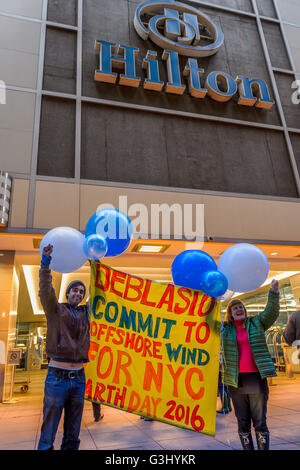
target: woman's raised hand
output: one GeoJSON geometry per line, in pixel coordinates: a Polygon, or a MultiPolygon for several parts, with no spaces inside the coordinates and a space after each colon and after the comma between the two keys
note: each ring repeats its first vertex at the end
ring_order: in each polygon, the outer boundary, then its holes
{"type": "Polygon", "coordinates": [[[272,288],[273,291],[277,293],[278,291],[279,293],[279,281],[275,279],[273,279],[271,284],[272,288]]]}

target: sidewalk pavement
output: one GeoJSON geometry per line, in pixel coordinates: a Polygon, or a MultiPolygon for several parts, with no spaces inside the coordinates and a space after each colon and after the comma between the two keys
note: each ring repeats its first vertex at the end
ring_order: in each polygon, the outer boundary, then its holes
{"type": "MultiPolygon", "coordinates": [[[[237,431],[236,419],[233,412],[228,415],[217,415],[216,434],[212,437],[155,421],[142,421],[139,416],[124,412],[107,406],[103,406],[104,419],[98,423],[94,422],[91,402],[86,402],[85,405],[80,436],[81,441],[80,450],[188,450],[224,450],[241,449],[237,431]]],[[[25,394],[15,392],[14,397],[17,401],[13,404],[0,404],[0,450],[35,450],[37,447],[42,419],[43,385],[46,372],[40,370],[37,374],[32,373],[29,391],[25,394]]],[[[270,396],[268,404],[268,424],[271,436],[271,450],[300,450],[300,375],[288,380],[283,373],[280,377],[271,380],[274,384],[270,386],[270,396]]],[[[62,420],[61,420],[55,442],[54,448],[59,450],[62,437],[62,420]]]]}

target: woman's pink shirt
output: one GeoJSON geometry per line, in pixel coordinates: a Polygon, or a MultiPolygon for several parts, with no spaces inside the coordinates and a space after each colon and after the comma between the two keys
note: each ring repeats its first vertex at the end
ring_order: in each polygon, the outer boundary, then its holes
{"type": "Polygon", "coordinates": [[[247,330],[243,325],[244,321],[235,321],[238,348],[239,356],[239,372],[243,373],[250,372],[257,372],[258,370],[254,360],[249,340],[247,330]]]}

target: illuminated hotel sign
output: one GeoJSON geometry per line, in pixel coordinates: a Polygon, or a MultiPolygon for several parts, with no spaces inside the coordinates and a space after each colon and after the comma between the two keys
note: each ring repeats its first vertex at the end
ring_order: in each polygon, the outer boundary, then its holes
{"type": "Polygon", "coordinates": [[[142,81],[141,77],[137,76],[136,67],[136,56],[140,53],[138,48],[125,45],[120,45],[96,39],[95,47],[99,52],[100,63],[99,69],[95,71],[95,80],[101,82],[136,87],[142,86],[146,90],[182,95],[186,89],[183,79],[187,79],[188,91],[194,98],[203,99],[207,95],[215,101],[226,102],[238,93],[237,103],[241,105],[270,109],[273,105],[266,82],[260,79],[241,76],[234,78],[222,71],[213,71],[207,75],[204,85],[200,83],[205,71],[198,63],[198,58],[210,56],[216,53],[223,46],[224,36],[220,28],[205,14],[195,8],[173,0],[158,1],[154,0],[147,0],[137,7],[134,19],[134,26],[139,36],[144,40],[150,40],[163,49],[161,59],[166,62],[168,78],[167,84],[160,79],[158,56],[156,51],[148,50],[143,61],[143,67],[147,77],[142,81]],[[187,61],[181,77],[179,61],[179,55],[187,56],[187,61]]]}

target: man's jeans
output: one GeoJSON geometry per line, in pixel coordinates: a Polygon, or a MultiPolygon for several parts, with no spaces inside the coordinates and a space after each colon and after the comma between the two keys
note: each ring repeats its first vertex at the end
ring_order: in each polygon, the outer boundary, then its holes
{"type": "Polygon", "coordinates": [[[47,377],[45,382],[44,397],[43,420],[38,450],[52,450],[57,430],[63,409],[65,410],[64,421],[64,431],[61,450],[78,450],[80,442],[79,437],[82,416],[84,405],[85,377],[84,370],[72,372],[69,375],[67,371],[49,367],[47,377]]]}

